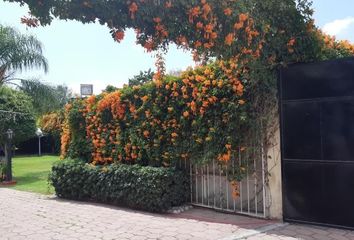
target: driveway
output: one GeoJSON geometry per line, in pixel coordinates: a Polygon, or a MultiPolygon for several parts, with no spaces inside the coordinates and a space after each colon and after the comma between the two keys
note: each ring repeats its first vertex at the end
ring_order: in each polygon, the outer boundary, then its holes
{"type": "Polygon", "coordinates": [[[354,239],[354,232],[325,228],[283,224],[281,223],[233,215],[217,213],[213,211],[196,208],[180,214],[154,214],[104,205],[63,200],[38,194],[18,191],[0,187],[0,240],[7,240],[57,240],[92,240],[139,240],[158,239],[162,240],[193,239],[207,240],[258,239],[304,239],[308,240],[317,239],[354,239]]]}

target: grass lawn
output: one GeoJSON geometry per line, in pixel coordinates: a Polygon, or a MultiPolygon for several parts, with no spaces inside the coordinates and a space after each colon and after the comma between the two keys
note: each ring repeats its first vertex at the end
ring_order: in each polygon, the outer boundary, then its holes
{"type": "Polygon", "coordinates": [[[18,183],[12,188],[19,190],[34,192],[45,194],[51,194],[54,192],[53,188],[49,186],[47,181],[49,172],[50,172],[52,164],[56,161],[59,160],[59,156],[44,156],[40,157],[36,156],[29,157],[13,157],[13,174],[14,178],[18,183]]]}

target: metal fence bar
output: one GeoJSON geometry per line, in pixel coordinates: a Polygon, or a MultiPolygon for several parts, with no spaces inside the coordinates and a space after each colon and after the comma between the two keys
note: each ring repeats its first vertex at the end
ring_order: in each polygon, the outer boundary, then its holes
{"type": "MultiPolygon", "coordinates": [[[[242,180],[240,183],[240,202],[241,214],[243,211],[243,201],[242,186],[242,180]]],[[[242,165],[242,160],[241,151],[241,147],[239,147],[239,164],[241,168],[242,165]]]]}
{"type": "Polygon", "coordinates": [[[226,195],[226,208],[229,209],[229,187],[228,182],[229,184],[228,179],[228,165],[226,165],[226,175],[225,179],[226,195]]]}
{"type": "Polygon", "coordinates": [[[220,200],[220,208],[223,209],[222,202],[222,196],[221,191],[222,187],[221,178],[221,168],[219,165],[219,186],[220,200]]]}
{"type": "Polygon", "coordinates": [[[195,190],[196,188],[196,203],[199,203],[198,198],[198,168],[199,167],[195,166],[195,172],[196,186],[195,190]]]}
{"type": "MultiPolygon", "coordinates": [[[[233,195],[233,210],[236,211],[236,200],[233,195]]],[[[233,170],[233,174],[235,174],[235,158],[233,158],[232,163],[233,170]]],[[[235,191],[234,189],[233,191],[235,191]]]]}
{"type": "Polygon", "coordinates": [[[192,168],[193,168],[191,161],[190,164],[190,185],[191,199],[192,204],[193,202],[193,172],[192,168]]]}
{"type": "Polygon", "coordinates": [[[203,172],[204,167],[202,165],[201,167],[201,190],[202,204],[204,204],[204,170],[203,172]]]}
{"type": "Polygon", "coordinates": [[[210,185],[209,170],[209,164],[205,167],[207,167],[207,203],[208,207],[210,204],[210,199],[209,201],[210,197],[210,185]]]}
{"type": "Polygon", "coordinates": [[[213,179],[214,185],[213,183],[214,187],[213,196],[213,202],[214,200],[213,204],[215,208],[216,206],[216,181],[215,177],[216,179],[215,164],[215,160],[213,160],[213,179]]]}
{"type": "Polygon", "coordinates": [[[258,211],[258,197],[257,188],[258,184],[257,179],[257,167],[256,158],[255,156],[257,156],[256,154],[256,150],[254,150],[254,184],[255,190],[254,195],[255,193],[255,212],[257,215],[258,211]]]}
{"type": "Polygon", "coordinates": [[[263,143],[261,146],[261,153],[262,169],[262,183],[263,199],[263,217],[265,218],[267,217],[266,208],[266,194],[265,183],[266,185],[265,180],[265,170],[266,172],[265,165],[265,161],[264,154],[263,143]]]}

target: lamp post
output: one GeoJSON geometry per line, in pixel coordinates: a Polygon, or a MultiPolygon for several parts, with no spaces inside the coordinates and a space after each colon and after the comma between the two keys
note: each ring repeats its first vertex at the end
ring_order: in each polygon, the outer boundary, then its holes
{"type": "Polygon", "coordinates": [[[7,138],[6,145],[5,149],[6,148],[5,152],[7,153],[6,164],[6,172],[5,181],[8,182],[12,182],[12,144],[13,134],[13,130],[9,129],[6,132],[7,138]]]}
{"type": "Polygon", "coordinates": [[[41,138],[43,137],[43,133],[40,128],[37,128],[36,133],[36,134],[38,138],[38,156],[41,156],[41,138]]]}

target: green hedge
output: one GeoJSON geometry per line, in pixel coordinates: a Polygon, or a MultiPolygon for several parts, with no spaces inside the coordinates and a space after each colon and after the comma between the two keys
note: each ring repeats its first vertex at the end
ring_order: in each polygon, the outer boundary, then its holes
{"type": "Polygon", "coordinates": [[[157,212],[165,211],[174,206],[180,205],[186,202],[190,193],[189,188],[190,184],[188,175],[183,171],[172,168],[161,168],[147,167],[135,165],[114,164],[104,167],[94,166],[86,164],[81,161],[65,160],[54,164],[49,178],[55,189],[57,196],[68,199],[92,201],[112,204],[131,207],[131,208],[157,212]]]}

